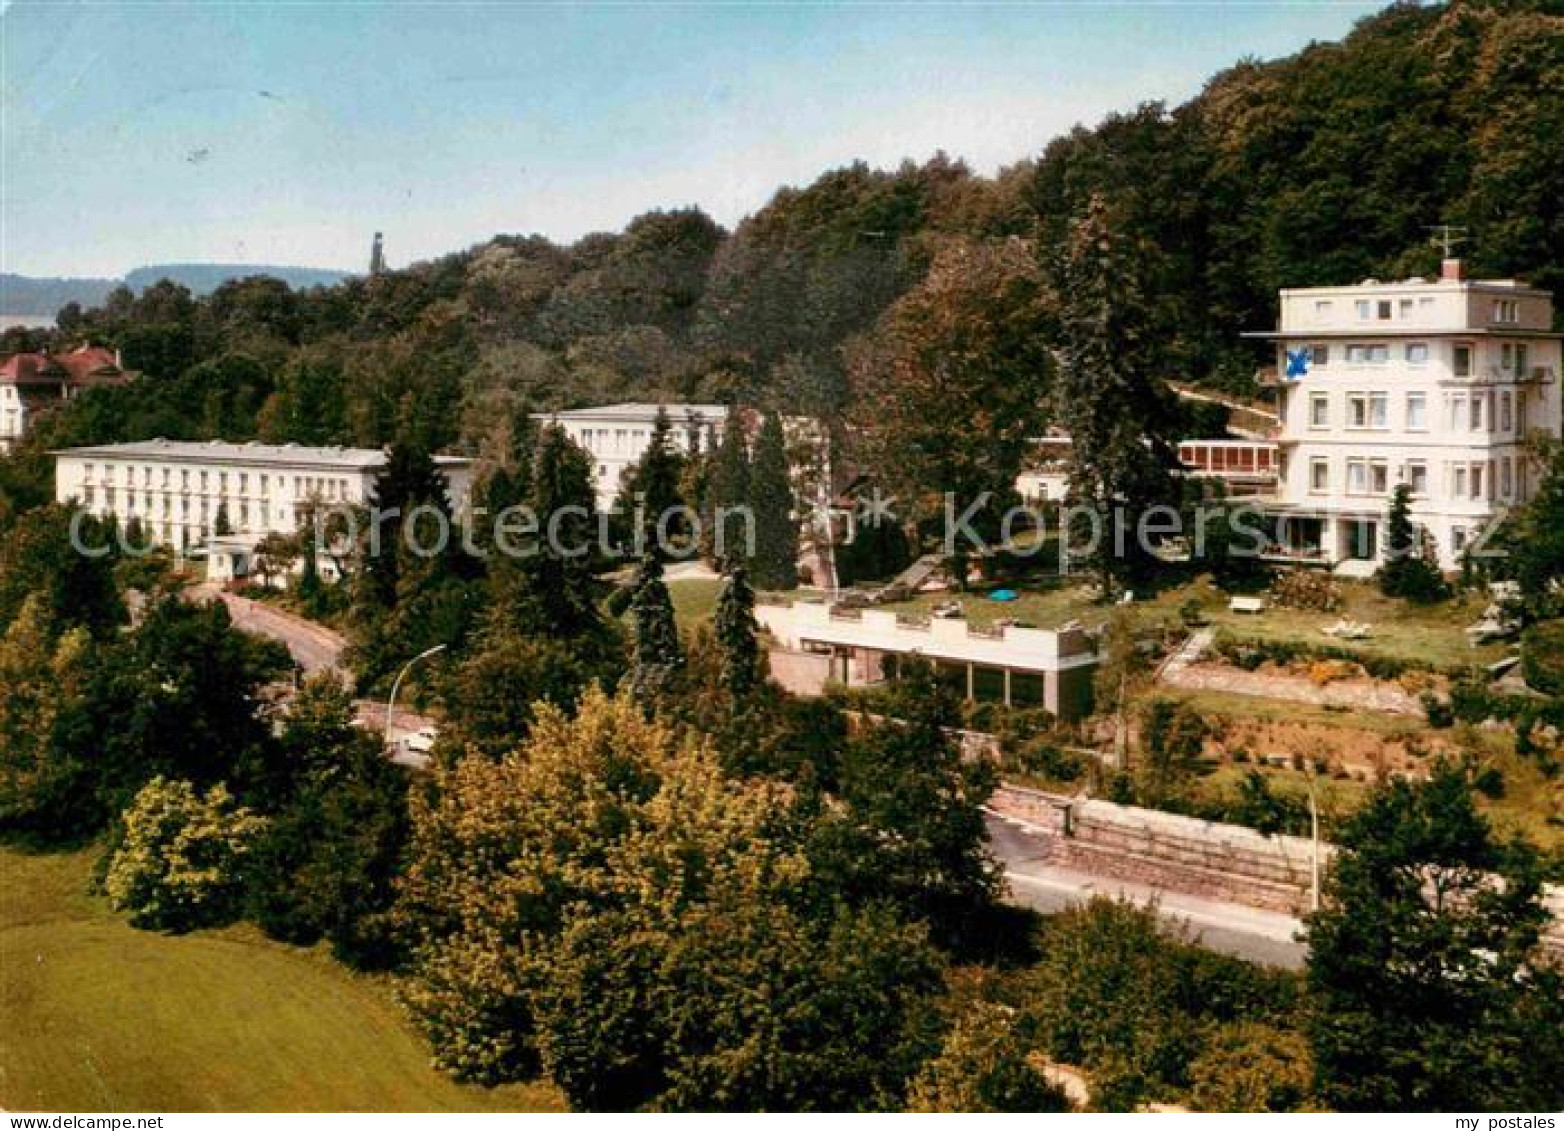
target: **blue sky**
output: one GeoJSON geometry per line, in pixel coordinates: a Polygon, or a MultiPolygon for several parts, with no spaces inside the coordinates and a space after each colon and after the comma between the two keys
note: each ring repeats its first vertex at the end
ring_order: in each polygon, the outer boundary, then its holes
{"type": "Polygon", "coordinates": [[[615,227],[647,208],[698,204],[728,226],[764,204],[780,184],[799,184],[857,157],[885,167],[944,148],[985,173],[1038,151],[1053,135],[1148,99],[1183,101],[1214,72],[1244,56],[1278,57],[1317,39],[1337,39],[1379,3],[943,4],[99,3],[1,1],[0,258],[7,272],[114,276],[145,262],[227,261],[363,268],[372,232],[383,228],[393,266],[463,247],[499,232],[539,232],[561,240],[615,227]]]}

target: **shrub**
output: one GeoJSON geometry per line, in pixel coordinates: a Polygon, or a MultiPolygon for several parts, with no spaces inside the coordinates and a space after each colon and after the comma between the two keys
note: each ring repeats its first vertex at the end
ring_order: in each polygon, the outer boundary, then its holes
{"type": "Polygon", "coordinates": [[[1522,658],[1523,673],[1529,687],[1553,696],[1564,696],[1564,619],[1534,625],[1526,633],[1523,641],[1522,658]]]}
{"type": "Polygon", "coordinates": [[[1242,1021],[1222,1025],[1212,1035],[1205,1050],[1190,1065],[1191,1095],[1195,1108],[1210,1112],[1284,1112],[1305,1109],[1312,1093],[1312,1054],[1305,1035],[1265,1024],[1242,1021]]]}
{"type": "Polygon", "coordinates": [[[1342,596],[1339,585],[1327,574],[1314,571],[1294,570],[1281,573],[1273,581],[1270,591],[1271,601],[1278,606],[1309,611],[1334,612],[1341,606],[1342,596]]]}
{"type": "Polygon", "coordinates": [[[104,886],[112,907],[129,912],[132,923],[139,927],[179,931],[222,923],[236,913],[242,863],[267,822],[244,808],[233,808],[231,795],[220,782],[202,797],[190,782],[158,776],[141,789],[123,815],[124,834],[108,865],[104,886]]]}
{"type": "Polygon", "coordinates": [[[1430,691],[1426,691],[1419,697],[1429,726],[1434,729],[1447,729],[1454,724],[1455,714],[1451,704],[1441,697],[1430,691]]]}

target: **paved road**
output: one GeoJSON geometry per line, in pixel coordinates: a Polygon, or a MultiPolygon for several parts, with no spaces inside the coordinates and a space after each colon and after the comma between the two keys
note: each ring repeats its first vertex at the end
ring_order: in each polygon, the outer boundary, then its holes
{"type": "Polygon", "coordinates": [[[248,632],[278,640],[284,644],[307,676],[329,669],[347,675],[341,661],[347,643],[342,636],[323,626],[264,603],[251,600],[209,584],[193,586],[190,591],[194,599],[206,601],[216,598],[224,602],[236,627],[248,632]]]}
{"type": "Polygon", "coordinates": [[[1192,935],[1208,949],[1258,963],[1296,969],[1302,967],[1306,950],[1295,938],[1301,930],[1300,920],[1283,914],[1177,893],[1061,867],[1046,862],[1046,844],[1042,838],[1011,819],[991,814],[987,820],[992,850],[1004,866],[1010,897],[1014,902],[1046,914],[1056,912],[1100,894],[1127,898],[1141,905],[1156,902],[1163,917],[1185,924],[1192,935]]]}

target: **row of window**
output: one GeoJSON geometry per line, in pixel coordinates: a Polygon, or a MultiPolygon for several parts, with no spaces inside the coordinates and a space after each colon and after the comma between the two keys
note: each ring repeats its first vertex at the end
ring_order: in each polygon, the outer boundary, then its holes
{"type": "MultiPolygon", "coordinates": [[[[1382,343],[1355,343],[1344,346],[1344,359],[1346,364],[1355,366],[1387,364],[1389,360],[1392,346],[1382,343]]],[[[1526,371],[1528,360],[1527,345],[1519,343],[1504,343],[1500,349],[1500,371],[1519,375],[1526,371]]],[[[1452,349],[1452,373],[1459,378],[1473,375],[1474,347],[1469,344],[1457,344],[1452,349]]],[[[1408,365],[1425,365],[1430,357],[1430,348],[1427,342],[1410,342],[1402,344],[1399,353],[1408,365]]],[[[1315,368],[1330,365],[1331,349],[1327,344],[1310,345],[1310,364],[1315,368]]]]}
{"type": "MultiPolygon", "coordinates": [[[[1524,496],[1523,463],[1505,457],[1496,461],[1457,461],[1445,463],[1445,496],[1452,500],[1510,500],[1524,496]]],[[[1352,457],[1346,460],[1345,494],[1383,497],[1391,491],[1390,462],[1382,458],[1352,457]]],[[[1396,466],[1396,483],[1406,483],[1414,496],[1427,496],[1429,492],[1429,466],[1426,460],[1406,460],[1396,466]]],[[[1310,459],[1309,488],[1313,494],[1329,494],[1332,489],[1332,460],[1328,457],[1315,457],[1310,459]]]]}
{"type": "MultiPolygon", "coordinates": [[[[139,495],[134,488],[125,488],[123,497],[125,517],[139,515],[149,518],[160,512],[166,519],[174,514],[173,496],[147,491],[139,495]],[[142,507],[138,513],[138,500],[142,507]]],[[[249,502],[240,500],[229,507],[230,518],[241,529],[248,529],[251,511],[249,502]]],[[[201,523],[215,518],[216,511],[226,504],[221,499],[214,505],[205,498],[198,498],[196,510],[201,523]]],[[[103,488],[103,502],[108,511],[117,511],[117,489],[109,485],[103,488]]],[[[192,514],[191,500],[187,497],[179,497],[177,510],[182,523],[189,523],[192,514]]],[[[98,495],[95,485],[88,484],[83,488],[82,502],[89,507],[95,505],[98,495]]],[[[266,520],[269,509],[263,500],[258,506],[257,517],[263,524],[266,520]]],[[[275,522],[281,524],[287,514],[283,506],[275,510],[275,522]]]]}
{"type": "MultiPolygon", "coordinates": [[[[1524,432],[1525,398],[1507,391],[1446,394],[1446,427],[1449,432],[1524,432]]],[[[1345,396],[1347,412],[1345,428],[1357,430],[1385,430],[1389,428],[1389,394],[1385,392],[1348,392],[1345,396]]],[[[1420,392],[1403,393],[1402,429],[1406,431],[1426,431],[1428,427],[1427,394],[1420,392]]],[[[1310,392],[1308,406],[1308,424],[1311,429],[1324,430],[1333,427],[1330,392],[1310,392]]]]}
{"type": "MultiPolygon", "coordinates": [[[[1358,321],[1391,321],[1394,317],[1403,320],[1413,317],[1415,313],[1431,312],[1436,302],[1434,295],[1393,299],[1358,299],[1353,302],[1358,321]]],[[[1493,301],[1491,309],[1491,321],[1500,324],[1516,324],[1519,320],[1519,302],[1513,299],[1498,299],[1493,301]]],[[[1334,304],[1332,300],[1320,299],[1315,302],[1315,315],[1322,319],[1330,317],[1334,304]]]]}
{"type": "MultiPolygon", "coordinates": [[[[316,497],[334,501],[349,499],[349,480],[345,478],[261,473],[257,478],[259,497],[268,497],[274,484],[279,491],[285,492],[291,483],[294,498],[316,497]]],[[[178,474],[178,489],[189,492],[193,483],[197,483],[201,493],[209,493],[212,483],[216,483],[218,493],[228,494],[230,485],[230,473],[226,471],[210,472],[204,469],[194,472],[181,468],[178,474]]],[[[128,487],[136,485],[138,468],[132,465],[104,464],[102,470],[101,482],[105,487],[114,485],[119,472],[123,471],[124,484],[128,487]]],[[[172,490],[174,482],[171,467],[158,468],[157,484],[164,491],[172,490]]],[[[151,489],[154,485],[154,467],[142,465],[139,469],[141,487],[151,489]]],[[[250,475],[246,472],[234,472],[238,494],[249,494],[250,475]]],[[[88,486],[94,482],[95,464],[87,463],[83,465],[83,480],[88,486]]]]}

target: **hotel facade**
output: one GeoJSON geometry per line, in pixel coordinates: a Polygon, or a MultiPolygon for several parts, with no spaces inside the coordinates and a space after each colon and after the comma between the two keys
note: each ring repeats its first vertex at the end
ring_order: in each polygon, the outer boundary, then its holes
{"type": "Polygon", "coordinates": [[[1445,260],[1439,278],[1281,291],[1279,328],[1251,335],[1275,343],[1276,365],[1261,376],[1279,388],[1278,490],[1265,506],[1276,523],[1277,556],[1368,573],[1385,554],[1384,527],[1392,493],[1403,482],[1411,488],[1412,519],[1435,538],[1442,567],[1452,570],[1495,515],[1532,497],[1539,474],[1527,446],[1537,435],[1560,436],[1560,335],[1552,331],[1552,296],[1513,280],[1468,281],[1459,260],[1445,260]]]}
{"type": "Polygon", "coordinates": [[[606,512],[618,498],[624,474],[646,454],[659,409],[666,411],[671,427],[670,439],[677,451],[692,452],[702,450],[710,438],[720,438],[728,416],[727,406],[706,404],[679,404],[625,403],[533,415],[542,424],[559,424],[571,440],[588,453],[592,461],[597,507],[606,512]]]}
{"type": "MultiPolygon", "coordinates": [[[[212,441],[184,442],[157,440],[66,449],[55,452],[57,501],[73,501],[94,515],[115,517],[123,525],[136,518],[149,539],[184,552],[198,549],[208,554],[209,574],[223,580],[247,573],[255,545],[270,534],[294,534],[312,506],[364,506],[371,500],[375,479],[387,464],[385,450],[212,441]],[[218,514],[224,514],[230,533],[217,535],[218,514]]],[[[461,457],[435,456],[454,509],[465,509],[471,482],[471,461],[461,457]]]]}

